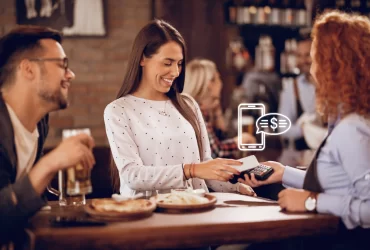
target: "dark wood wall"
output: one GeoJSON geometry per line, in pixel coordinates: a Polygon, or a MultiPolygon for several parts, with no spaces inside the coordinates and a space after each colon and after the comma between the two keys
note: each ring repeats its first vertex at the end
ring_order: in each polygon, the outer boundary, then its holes
{"type": "Polygon", "coordinates": [[[233,88],[234,83],[228,80],[228,72],[225,64],[226,58],[226,49],[228,42],[228,34],[224,16],[223,0],[153,0],[153,18],[158,18],[166,20],[178,29],[185,39],[187,46],[187,61],[199,57],[207,58],[215,62],[224,80],[224,86],[222,94],[222,102],[224,107],[227,105],[230,94],[233,88]]]}

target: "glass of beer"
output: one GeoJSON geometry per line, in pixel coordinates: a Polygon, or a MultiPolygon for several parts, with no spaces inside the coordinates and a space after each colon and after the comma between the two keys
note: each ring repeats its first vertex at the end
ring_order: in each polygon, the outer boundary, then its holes
{"type": "MultiPolygon", "coordinates": [[[[90,177],[90,169],[84,168],[80,163],[75,166],[67,169],[66,172],[66,184],[67,188],[66,193],[72,196],[80,195],[84,195],[88,194],[92,192],[92,187],[90,177]]],[[[63,139],[83,133],[91,135],[90,129],[73,129],[71,130],[63,130],[63,139]]]]}
{"type": "MultiPolygon", "coordinates": [[[[59,197],[59,206],[80,205],[86,205],[86,200],[85,195],[92,192],[91,175],[91,169],[86,169],[79,163],[77,165],[64,170],[58,170],[58,190],[54,189],[50,185],[46,188],[49,192],[59,197]]],[[[91,135],[90,129],[72,129],[68,130],[63,130],[63,139],[83,133],[91,135]]]]}
{"type": "Polygon", "coordinates": [[[252,116],[243,116],[242,119],[242,132],[244,133],[246,132],[252,135],[254,135],[255,130],[254,117],[252,116]]]}

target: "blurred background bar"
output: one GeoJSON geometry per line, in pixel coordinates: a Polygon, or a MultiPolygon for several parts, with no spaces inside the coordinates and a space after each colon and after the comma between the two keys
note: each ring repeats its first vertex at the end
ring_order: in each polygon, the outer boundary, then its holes
{"type": "MultiPolygon", "coordinates": [[[[266,113],[278,111],[279,94],[285,85],[289,85],[300,73],[296,61],[297,40],[299,36],[310,31],[314,19],[317,14],[330,9],[335,9],[362,14],[366,16],[370,16],[370,0],[184,0],[2,0],[0,4],[0,35],[4,34],[19,24],[35,24],[49,26],[64,31],[65,35],[63,46],[69,59],[71,69],[76,73],[76,79],[69,90],[70,107],[65,110],[51,113],[49,134],[46,145],[48,151],[61,141],[63,129],[90,128],[92,135],[95,139],[97,146],[94,152],[97,158],[97,166],[94,170],[96,176],[106,173],[110,154],[104,126],[103,116],[104,108],[114,99],[121,85],[135,34],[152,18],[164,19],[174,25],[182,34],[187,44],[187,61],[199,57],[207,58],[215,62],[223,79],[222,104],[227,119],[231,119],[240,101],[265,103],[266,113]],[[239,86],[248,78],[253,76],[262,83],[255,87],[245,92],[239,86]],[[84,26],[84,21],[88,20],[89,26],[84,26]]],[[[101,190],[101,196],[109,194],[111,190],[101,190]]],[[[273,143],[267,144],[268,148],[279,147],[273,143]]],[[[237,132],[230,127],[230,137],[237,132]]],[[[105,185],[93,180],[94,185],[105,185]]],[[[110,183],[108,175],[103,182],[110,183]]]]}
{"type": "MultiPolygon", "coordinates": [[[[70,60],[70,64],[77,76],[71,88],[70,95],[71,104],[69,109],[52,113],[50,120],[50,129],[47,146],[52,147],[60,141],[63,129],[89,127],[98,145],[108,146],[103,121],[103,112],[106,105],[114,99],[122,81],[134,37],[140,28],[153,18],[162,18],[173,24],[183,35],[188,47],[188,61],[196,57],[203,57],[214,61],[219,68],[224,84],[222,103],[224,110],[230,105],[233,91],[252,70],[268,75],[277,74],[280,80],[254,94],[253,101],[269,102],[270,110],[277,110],[276,101],[265,95],[277,95],[269,92],[281,90],[286,77],[295,77],[299,72],[295,65],[294,54],[296,47],[296,38],[302,30],[309,30],[316,13],[335,8],[370,15],[370,0],[194,0],[93,0],[85,2],[101,2],[104,26],[101,35],[70,34],[65,38],[63,45],[70,60]]],[[[38,16],[34,18],[27,17],[26,6],[27,0],[0,1],[0,36],[19,23],[48,25],[63,30],[63,26],[73,27],[76,18],[73,14],[78,3],[85,0],[50,0],[52,8],[50,14],[41,16],[41,0],[33,0],[38,16]]]]}

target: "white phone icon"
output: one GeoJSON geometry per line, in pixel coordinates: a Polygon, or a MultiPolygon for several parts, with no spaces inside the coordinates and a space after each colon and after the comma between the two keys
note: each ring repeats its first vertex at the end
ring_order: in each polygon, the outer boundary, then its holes
{"type": "Polygon", "coordinates": [[[256,123],[255,125],[257,119],[265,114],[265,106],[260,103],[243,103],[238,106],[238,146],[240,150],[245,151],[261,151],[265,149],[265,133],[260,133],[256,134],[257,128],[256,123]],[[245,131],[251,134],[256,137],[256,143],[252,144],[245,142],[243,142],[242,135],[245,131]]]}

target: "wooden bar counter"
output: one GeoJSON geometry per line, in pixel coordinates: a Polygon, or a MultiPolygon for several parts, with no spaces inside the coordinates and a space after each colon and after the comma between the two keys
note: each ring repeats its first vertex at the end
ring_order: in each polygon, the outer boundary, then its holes
{"type": "Polygon", "coordinates": [[[78,216],[86,216],[82,207],[71,208],[59,207],[57,203],[51,202],[51,210],[39,212],[30,222],[30,230],[34,239],[34,245],[36,249],[142,249],[200,247],[205,246],[215,246],[224,244],[247,243],[274,240],[297,236],[307,236],[321,234],[334,234],[338,226],[339,219],[333,216],[304,213],[300,214],[289,214],[282,212],[277,204],[267,200],[235,194],[213,193],[218,200],[215,208],[204,212],[180,214],[172,214],[155,212],[151,217],[139,220],[126,222],[111,222],[104,226],[76,227],[52,227],[49,221],[53,216],[61,215],[78,216]]]}

